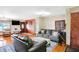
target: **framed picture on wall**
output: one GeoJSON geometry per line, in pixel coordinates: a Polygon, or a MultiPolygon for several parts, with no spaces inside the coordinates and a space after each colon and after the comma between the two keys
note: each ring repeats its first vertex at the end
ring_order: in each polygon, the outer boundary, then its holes
{"type": "Polygon", "coordinates": [[[59,21],[55,21],[55,29],[58,30],[64,30],[65,28],[65,20],[57,20],[59,21]]]}

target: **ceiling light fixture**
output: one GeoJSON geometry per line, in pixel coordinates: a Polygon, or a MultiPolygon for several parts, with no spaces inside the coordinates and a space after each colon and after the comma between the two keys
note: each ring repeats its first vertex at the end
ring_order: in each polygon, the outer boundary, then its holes
{"type": "Polygon", "coordinates": [[[49,16],[50,14],[50,12],[44,11],[39,11],[41,12],[37,12],[34,14],[41,16],[49,16]]]}

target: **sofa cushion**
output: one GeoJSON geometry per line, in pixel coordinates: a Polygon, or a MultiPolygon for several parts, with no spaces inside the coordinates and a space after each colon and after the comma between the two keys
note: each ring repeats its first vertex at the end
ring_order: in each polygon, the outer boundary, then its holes
{"type": "Polygon", "coordinates": [[[46,52],[46,47],[47,41],[41,41],[39,44],[39,42],[35,45],[31,47],[28,51],[31,52],[46,52]]]}
{"type": "Polygon", "coordinates": [[[58,32],[53,32],[52,35],[54,36],[58,36],[58,32]]]}
{"type": "Polygon", "coordinates": [[[35,36],[39,37],[43,37],[43,34],[38,34],[35,36]]]}
{"type": "Polygon", "coordinates": [[[49,34],[44,34],[43,37],[48,39],[49,38],[49,34]]]}
{"type": "Polygon", "coordinates": [[[56,37],[52,36],[51,38],[50,36],[50,40],[54,42],[59,42],[59,41],[58,37],[56,37]]]}
{"type": "Polygon", "coordinates": [[[44,31],[46,30],[41,30],[41,33],[44,34],[44,31]]]}
{"type": "Polygon", "coordinates": [[[46,33],[47,34],[51,34],[49,32],[51,31],[47,30],[46,33]]]}
{"type": "Polygon", "coordinates": [[[49,36],[50,40],[54,42],[58,42],[59,40],[59,36],[58,32],[53,32],[52,35],[49,36]]]}

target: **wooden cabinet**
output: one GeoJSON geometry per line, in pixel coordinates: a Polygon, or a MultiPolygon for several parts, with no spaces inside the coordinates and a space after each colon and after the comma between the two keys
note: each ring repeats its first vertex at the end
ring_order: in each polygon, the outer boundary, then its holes
{"type": "Polygon", "coordinates": [[[74,12],[76,13],[71,13],[71,46],[72,48],[76,48],[79,49],[79,12],[74,12]]]}

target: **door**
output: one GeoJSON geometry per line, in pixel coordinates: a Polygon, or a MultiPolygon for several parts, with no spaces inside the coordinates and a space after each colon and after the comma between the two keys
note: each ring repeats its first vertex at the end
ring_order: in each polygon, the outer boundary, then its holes
{"type": "Polygon", "coordinates": [[[77,13],[71,13],[71,46],[72,48],[76,48],[79,49],[79,12],[75,12],[77,13]]]}

